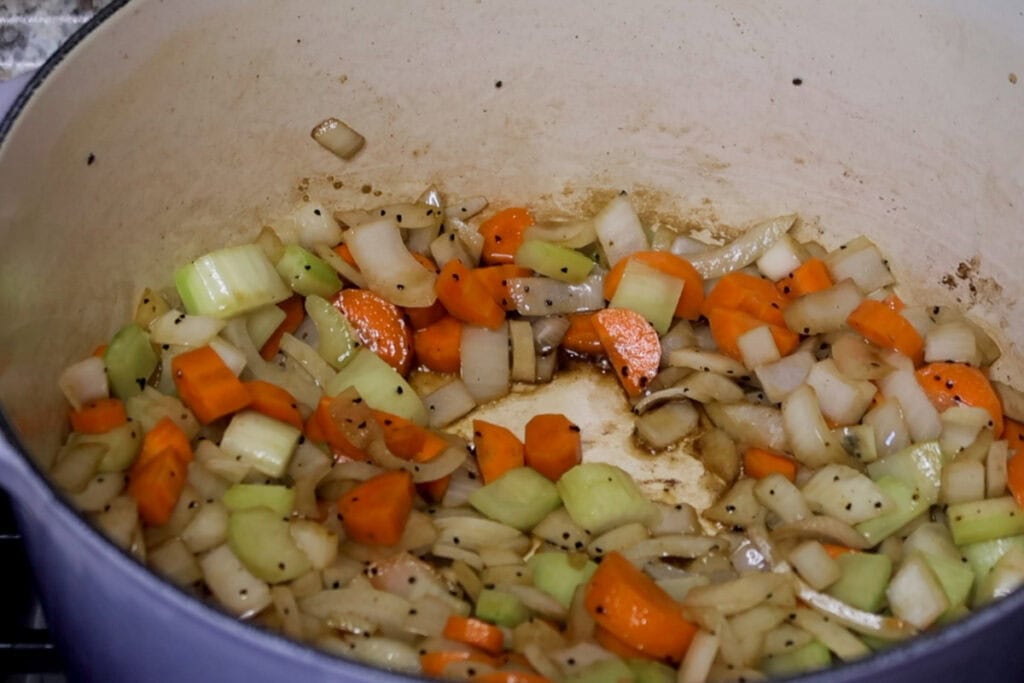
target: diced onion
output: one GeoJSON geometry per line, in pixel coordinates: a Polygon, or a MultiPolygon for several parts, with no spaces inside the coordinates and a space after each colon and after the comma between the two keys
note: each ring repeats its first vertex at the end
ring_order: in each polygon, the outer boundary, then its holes
{"type": "Polygon", "coordinates": [[[803,251],[797,243],[788,235],[783,235],[768,249],[756,261],[757,268],[764,276],[773,281],[777,281],[785,277],[801,265],[804,256],[803,251]]]}
{"type": "Polygon", "coordinates": [[[820,515],[785,524],[773,530],[772,537],[776,542],[796,538],[812,538],[820,541],[844,545],[851,548],[861,550],[870,547],[866,538],[852,527],[833,518],[820,515]]]}
{"type": "Polygon", "coordinates": [[[795,223],[797,218],[795,213],[770,219],[752,226],[727,245],[690,256],[689,260],[704,279],[717,278],[750,265],[769,249],[782,235],[786,234],[795,223]]]}
{"type": "Polygon", "coordinates": [[[226,323],[222,320],[208,316],[198,315],[188,315],[176,309],[171,309],[163,315],[153,320],[149,327],[150,333],[150,340],[155,344],[168,344],[189,347],[199,347],[207,344],[223,329],[226,323]]]}
{"type": "Polygon", "coordinates": [[[538,224],[531,226],[524,231],[524,239],[534,239],[556,244],[573,249],[578,249],[593,243],[597,238],[594,220],[573,220],[575,221],[538,224]]]}
{"type": "Polygon", "coordinates": [[[104,363],[102,358],[92,356],[76,363],[65,369],[58,380],[58,385],[73,408],[77,410],[86,404],[109,396],[109,386],[104,363]]]}
{"type": "Polygon", "coordinates": [[[370,289],[397,306],[423,307],[432,305],[436,299],[435,285],[436,274],[419,263],[406,248],[395,220],[385,218],[351,228],[346,234],[345,241],[370,289]]]}
{"type": "Polygon", "coordinates": [[[788,451],[789,442],[784,429],[781,411],[773,407],[738,402],[736,403],[709,403],[704,406],[708,415],[717,426],[739,442],[780,451],[788,451]]]}
{"type": "Polygon", "coordinates": [[[456,378],[422,397],[428,413],[429,425],[433,430],[444,427],[467,414],[476,407],[476,402],[466,385],[461,379],[456,378]]]}
{"type": "Polygon", "coordinates": [[[222,545],[202,557],[199,562],[205,582],[219,602],[229,611],[242,618],[257,613],[271,603],[270,589],[266,583],[252,575],[242,564],[226,545],[222,545]]]}
{"type": "Polygon", "coordinates": [[[844,280],[829,288],[801,296],[790,304],[783,313],[786,324],[791,330],[807,335],[814,335],[846,329],[846,320],[865,297],[852,280],[844,280]]]}
{"type": "Polygon", "coordinates": [[[901,407],[911,438],[915,442],[929,441],[938,438],[942,427],[938,412],[918,382],[914,373],[907,370],[899,370],[891,373],[879,381],[879,387],[884,397],[896,399],[901,407]]]}
{"type": "Polygon", "coordinates": [[[445,213],[446,217],[466,220],[476,215],[485,209],[488,204],[488,200],[484,197],[480,196],[476,196],[454,201],[445,208],[445,213]]]}
{"type": "Polygon", "coordinates": [[[520,314],[526,316],[547,316],[599,310],[605,306],[603,291],[604,272],[596,270],[582,282],[574,284],[543,277],[510,278],[508,287],[509,293],[520,314]]]}
{"type": "Polygon", "coordinates": [[[366,141],[364,137],[338,118],[330,117],[316,125],[311,132],[311,137],[322,146],[343,160],[348,160],[355,156],[363,147],[366,141]]]}
{"type": "Polygon", "coordinates": [[[815,361],[813,355],[809,350],[798,351],[775,362],[762,365],[755,369],[755,373],[762,387],[763,392],[770,401],[778,403],[783,401],[788,395],[803,385],[815,361]]]}
{"type": "Polygon", "coordinates": [[[951,322],[933,326],[925,336],[924,362],[960,362],[977,366],[981,360],[977,345],[975,334],[969,326],[961,322],[951,322]]]}
{"type": "Polygon", "coordinates": [[[494,330],[468,325],[463,328],[460,346],[461,375],[468,391],[477,403],[484,403],[506,395],[510,389],[509,328],[507,322],[503,322],[500,327],[494,330]]]}
{"type": "Polygon", "coordinates": [[[330,266],[347,281],[357,287],[364,289],[368,287],[366,278],[356,269],[339,256],[333,249],[326,245],[321,244],[314,246],[314,253],[330,266]]]}
{"type": "Polygon", "coordinates": [[[841,281],[848,278],[853,280],[862,292],[868,293],[889,285],[895,281],[886,263],[877,247],[866,240],[862,247],[856,248],[852,243],[843,248],[832,251],[826,258],[825,262],[834,281],[841,281]]]}
{"type": "Polygon", "coordinates": [[[648,241],[639,218],[628,196],[623,192],[614,198],[594,217],[594,228],[598,239],[610,265],[617,263],[628,255],[648,249],[648,241]]]}
{"type": "Polygon", "coordinates": [[[556,349],[561,343],[570,325],[568,318],[554,315],[538,318],[532,322],[535,347],[539,353],[547,353],[556,349]]]}

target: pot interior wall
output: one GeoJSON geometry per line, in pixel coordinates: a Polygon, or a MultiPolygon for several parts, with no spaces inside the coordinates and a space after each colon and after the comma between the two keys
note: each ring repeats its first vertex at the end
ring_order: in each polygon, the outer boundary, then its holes
{"type": "MultiPolygon", "coordinates": [[[[172,267],[212,246],[252,239],[265,221],[307,194],[332,206],[368,206],[417,194],[431,182],[454,196],[484,194],[495,204],[527,202],[555,215],[592,210],[602,191],[630,190],[649,217],[720,234],[770,214],[797,211],[805,218],[804,232],[832,245],[865,232],[891,257],[907,300],[964,304],[996,332],[1010,356],[1024,327],[1014,309],[1023,282],[1020,239],[1024,86],[1014,84],[1024,20],[1010,1],[970,9],[922,2],[826,4],[802,1],[769,8],[760,3],[591,3],[580,0],[429,4],[251,0],[153,2],[136,0],[118,11],[45,80],[9,133],[0,154],[0,236],[4,246],[0,300],[0,401],[32,452],[45,460],[59,436],[60,401],[54,380],[62,367],[90,351],[130,315],[136,294],[143,285],[167,286],[172,267]],[[369,145],[354,161],[342,163],[310,140],[309,129],[326,116],[340,116],[366,135],[369,145]]],[[[1017,364],[1003,362],[999,373],[1021,379],[1017,364]]]]}

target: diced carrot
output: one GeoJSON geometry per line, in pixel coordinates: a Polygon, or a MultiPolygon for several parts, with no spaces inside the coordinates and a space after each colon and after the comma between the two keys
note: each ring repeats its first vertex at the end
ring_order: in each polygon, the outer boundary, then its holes
{"type": "Polygon", "coordinates": [[[171,365],[174,382],[182,401],[193,411],[201,423],[206,424],[244,408],[249,404],[250,394],[244,385],[210,346],[204,346],[175,356],[172,360],[171,365]]]}
{"type": "Polygon", "coordinates": [[[652,658],[678,662],[682,660],[697,629],[683,614],[682,607],[651,579],[616,550],[605,555],[586,588],[584,603],[587,610],[598,625],[608,631],[620,641],[652,658]]]}
{"type": "Polygon", "coordinates": [[[92,356],[102,358],[104,355],[109,345],[104,344],[100,344],[93,350],[91,354],[92,356]]]}
{"type": "Polygon", "coordinates": [[[825,263],[821,259],[811,258],[804,262],[791,273],[777,282],[776,287],[781,294],[789,299],[794,299],[804,295],[829,288],[833,285],[833,281],[825,263]]]}
{"type": "Polygon", "coordinates": [[[480,233],[484,238],[482,253],[482,261],[487,264],[513,263],[516,250],[523,243],[523,232],[535,222],[527,209],[515,207],[502,210],[481,224],[479,228],[480,233]]]}
{"type": "Polygon", "coordinates": [[[524,466],[525,462],[525,448],[523,442],[505,427],[481,420],[473,420],[475,454],[480,472],[485,484],[491,483],[511,469],[524,466]]]}
{"type": "Polygon", "coordinates": [[[114,398],[102,398],[83,406],[78,410],[71,410],[70,415],[70,420],[73,431],[88,434],[99,434],[107,432],[126,423],[127,416],[124,404],[121,400],[114,398]]]}
{"type": "MultiPolygon", "coordinates": [[[[482,663],[494,667],[500,666],[499,660],[482,652],[470,650],[457,650],[453,651],[431,651],[420,655],[420,662],[423,674],[433,677],[443,677],[448,666],[454,663],[470,661],[482,663]]],[[[477,679],[483,677],[478,675],[477,679]]]]}
{"type": "Polygon", "coordinates": [[[509,292],[509,280],[513,278],[527,277],[531,275],[533,271],[511,264],[497,265],[477,268],[473,271],[488,291],[495,302],[506,311],[516,311],[516,305],[509,292]]]}
{"type": "Polygon", "coordinates": [[[473,646],[494,655],[501,654],[504,650],[504,634],[500,628],[480,619],[453,614],[448,619],[441,635],[451,640],[473,646]]]}
{"type": "Polygon", "coordinates": [[[743,456],[744,472],[749,478],[760,479],[774,473],[780,474],[791,481],[795,481],[797,470],[797,464],[793,459],[766,449],[751,447],[746,449],[743,456]]]}
{"type": "Polygon", "coordinates": [[[684,286],[676,307],[675,316],[690,320],[695,320],[700,317],[702,304],[704,300],[704,290],[703,279],[691,263],[684,258],[670,252],[652,251],[639,251],[619,260],[604,278],[604,296],[606,300],[611,300],[618,286],[626,267],[631,260],[637,260],[665,274],[683,281],[684,286]]]}
{"type": "Polygon", "coordinates": [[[880,347],[894,350],[912,359],[915,365],[920,365],[923,359],[924,340],[914,327],[900,314],[882,302],[866,299],[846,318],[850,327],[870,341],[880,347]]]}
{"type": "Polygon", "coordinates": [[[193,453],[188,435],[172,420],[168,417],[162,417],[144,436],[142,446],[134,464],[135,468],[145,466],[150,460],[170,451],[183,465],[187,465],[193,458],[193,453]]]}
{"type": "Polygon", "coordinates": [[[612,633],[601,626],[597,626],[594,633],[594,637],[597,644],[614,654],[625,659],[645,659],[650,658],[646,653],[620,640],[612,633]]]}
{"type": "Polygon", "coordinates": [[[412,361],[412,333],[398,308],[374,292],[364,289],[349,288],[340,290],[330,301],[345,317],[354,328],[361,343],[380,357],[402,375],[407,374],[412,361]]]}
{"type": "Polygon", "coordinates": [[[521,671],[500,670],[479,674],[471,679],[476,683],[552,683],[550,680],[538,674],[521,671]]]}
{"type": "Polygon", "coordinates": [[[785,327],[768,323],[744,311],[719,307],[711,310],[708,314],[708,322],[713,339],[721,352],[737,360],[742,360],[742,355],[739,349],[738,340],[742,335],[758,327],[768,325],[780,354],[784,356],[792,353],[799,344],[799,335],[785,327]]]}
{"type": "Polygon", "coordinates": [[[822,543],[822,545],[829,556],[834,559],[842,555],[849,553],[853,553],[860,552],[855,549],[845,546],[837,544],[826,543],[822,543]]]}
{"type": "Polygon", "coordinates": [[[609,308],[597,312],[592,319],[593,324],[604,349],[620,382],[630,397],[639,396],[658,372],[661,356],[661,346],[657,332],[643,316],[629,309],[609,308]]]}
{"type": "Polygon", "coordinates": [[[148,459],[145,464],[133,466],[126,491],[136,502],[140,516],[145,523],[152,526],[160,526],[168,521],[185,485],[187,477],[186,466],[170,448],[148,459]]]}
{"type": "Polygon", "coordinates": [[[349,248],[344,242],[334,247],[333,250],[339,257],[349,265],[357,270],[358,270],[358,265],[353,256],[349,248]]]}
{"type": "Polygon", "coordinates": [[[290,334],[295,332],[302,322],[305,316],[304,302],[302,297],[295,295],[277,304],[285,313],[286,317],[261,348],[260,354],[263,359],[268,361],[274,358],[280,350],[280,343],[284,334],[290,334]]]}
{"type": "Polygon", "coordinates": [[[580,429],[563,414],[539,414],[529,420],[525,428],[524,451],[525,464],[555,482],[567,471],[582,461],[582,447],[580,429]]]}
{"type": "Polygon", "coordinates": [[[789,301],[780,293],[772,282],[743,272],[732,272],[720,278],[704,300],[700,311],[706,318],[714,308],[726,308],[744,312],[762,321],[785,327],[783,312],[789,301]]]}
{"type": "Polygon", "coordinates": [[[905,309],[906,305],[899,296],[893,293],[885,297],[882,301],[889,308],[898,313],[905,309]]]}
{"type": "Polygon", "coordinates": [[[581,354],[596,355],[603,353],[603,347],[593,323],[593,313],[577,313],[568,316],[569,326],[562,340],[561,345],[566,350],[581,354]]]}
{"type": "Polygon", "coordinates": [[[405,418],[379,410],[372,410],[373,416],[381,428],[386,446],[395,455],[404,459],[422,463],[431,460],[439,455],[449,447],[448,442],[436,433],[416,424],[405,418]]]}
{"type": "Polygon", "coordinates": [[[325,443],[333,450],[351,459],[364,461],[369,460],[367,454],[350,442],[344,433],[333,420],[330,409],[331,397],[322,396],[316,409],[307,421],[305,433],[307,438],[314,443],[325,443]]]}
{"type": "Polygon", "coordinates": [[[250,396],[249,408],[277,420],[290,424],[298,429],[303,429],[303,421],[295,398],[286,390],[275,384],[258,380],[243,382],[250,396]]]}
{"type": "Polygon", "coordinates": [[[988,379],[979,369],[962,363],[934,362],[919,368],[916,372],[917,380],[935,407],[940,411],[958,405],[972,406],[985,409],[992,417],[993,435],[997,440],[1003,435],[1003,414],[1001,401],[988,379]]]}
{"type": "Polygon", "coordinates": [[[452,476],[449,474],[439,479],[427,482],[417,484],[417,490],[422,497],[429,503],[436,504],[442,502],[450,484],[452,476]]]}
{"type": "Polygon", "coordinates": [[[396,470],[382,473],[363,482],[346,492],[339,498],[337,506],[346,535],[356,542],[368,545],[394,545],[400,540],[412,508],[415,492],[411,476],[406,470],[396,470]]]}
{"type": "Polygon", "coordinates": [[[457,259],[452,259],[446,263],[437,279],[436,288],[439,299],[451,315],[464,322],[494,329],[498,328],[505,321],[505,312],[493,299],[484,284],[476,277],[475,272],[469,269],[457,259]]]}
{"type": "Polygon", "coordinates": [[[417,360],[428,369],[437,372],[456,373],[460,371],[461,363],[460,348],[463,323],[455,318],[446,314],[443,318],[425,328],[417,330],[413,333],[413,346],[417,360]]]}

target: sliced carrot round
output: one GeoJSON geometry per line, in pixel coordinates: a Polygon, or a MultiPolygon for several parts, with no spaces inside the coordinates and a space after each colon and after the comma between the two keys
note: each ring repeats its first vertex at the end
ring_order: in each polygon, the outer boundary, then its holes
{"type": "Polygon", "coordinates": [[[397,307],[373,292],[362,289],[349,288],[340,290],[331,303],[344,315],[354,328],[362,344],[374,352],[403,375],[407,373],[412,361],[412,334],[403,316],[397,307]]]}
{"type": "Polygon", "coordinates": [[[696,320],[701,315],[701,307],[704,300],[704,289],[702,277],[689,261],[670,252],[650,251],[640,251],[620,259],[606,276],[604,283],[604,298],[610,301],[618,287],[628,262],[635,259],[661,272],[684,281],[684,286],[675,310],[675,316],[689,320],[696,320]]]}
{"type": "Polygon", "coordinates": [[[992,416],[993,432],[995,438],[1000,438],[1003,433],[1003,420],[1002,405],[997,394],[986,376],[977,368],[961,363],[935,362],[919,368],[916,372],[917,380],[935,407],[940,411],[958,405],[972,406],[985,409],[992,416]]]}
{"type": "Polygon", "coordinates": [[[661,356],[661,349],[659,337],[652,325],[640,314],[628,309],[616,308],[608,308],[597,312],[593,318],[595,330],[620,382],[631,397],[639,396],[658,372],[661,356]]]}

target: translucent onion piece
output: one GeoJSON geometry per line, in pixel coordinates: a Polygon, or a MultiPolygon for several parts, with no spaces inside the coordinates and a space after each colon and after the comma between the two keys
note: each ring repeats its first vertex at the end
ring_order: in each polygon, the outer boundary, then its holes
{"type": "Polygon", "coordinates": [[[717,426],[739,442],[780,451],[789,451],[789,443],[783,425],[781,412],[774,407],[740,403],[707,403],[705,409],[711,419],[717,426]]]}
{"type": "Polygon", "coordinates": [[[690,262],[704,279],[716,278],[748,266],[759,258],[783,235],[787,233],[794,224],[797,218],[795,214],[778,217],[756,224],[730,243],[721,247],[690,256],[690,262]]]}
{"type": "Polygon", "coordinates": [[[434,288],[436,274],[419,263],[406,248],[397,224],[393,219],[381,219],[352,228],[346,234],[346,243],[367,282],[367,287],[397,306],[423,307],[432,305],[437,298],[434,288]]]}
{"type": "Polygon", "coordinates": [[[724,549],[728,544],[722,539],[713,537],[682,534],[677,534],[657,537],[641,541],[625,549],[622,554],[640,568],[649,560],[668,557],[685,558],[695,558],[705,554],[715,549],[724,549]]]}
{"type": "Polygon", "coordinates": [[[476,215],[485,209],[488,204],[488,200],[484,197],[480,196],[476,196],[453,201],[445,208],[445,216],[451,218],[457,218],[461,220],[466,220],[476,215]]]}
{"type": "Polygon", "coordinates": [[[326,245],[321,244],[314,247],[315,254],[323,260],[348,282],[357,287],[362,288],[367,288],[367,282],[365,277],[356,269],[339,256],[333,249],[326,245]]]}
{"type": "Polygon", "coordinates": [[[433,429],[444,427],[466,415],[476,407],[476,402],[464,382],[460,379],[456,379],[439,387],[432,392],[423,396],[423,403],[428,413],[429,426],[433,429]]]}
{"type": "Polygon", "coordinates": [[[167,344],[190,347],[198,347],[206,344],[221,331],[225,325],[224,321],[213,317],[198,315],[188,315],[176,309],[171,309],[166,313],[152,321],[149,328],[151,342],[155,344],[167,344]]]}
{"type": "Polygon", "coordinates": [[[311,137],[322,146],[343,160],[349,160],[362,149],[365,144],[365,138],[342,121],[334,117],[330,117],[316,125],[311,132],[311,137]]]}
{"type": "Polygon", "coordinates": [[[870,635],[888,640],[902,640],[916,635],[917,631],[913,626],[899,619],[874,614],[857,609],[833,597],[814,590],[798,578],[793,578],[796,584],[798,598],[819,612],[834,619],[841,624],[854,631],[866,635],[870,635]]]}
{"type": "Polygon", "coordinates": [[[647,250],[649,246],[646,233],[627,194],[621,193],[614,198],[594,217],[594,230],[609,264],[613,265],[625,257],[636,252],[647,250]]]}
{"type": "Polygon", "coordinates": [[[252,575],[242,564],[226,545],[222,545],[202,557],[199,562],[205,582],[217,600],[229,611],[242,618],[257,613],[272,602],[269,585],[252,575]]]}
{"type": "Polygon", "coordinates": [[[824,542],[833,543],[860,550],[870,547],[866,538],[851,526],[833,518],[825,516],[814,516],[805,519],[785,524],[775,529],[772,533],[772,538],[778,542],[791,539],[799,539],[810,538],[824,542]]]}
{"type": "Polygon", "coordinates": [[[705,586],[695,586],[687,594],[683,604],[689,607],[713,608],[722,614],[729,615],[740,613],[756,606],[768,599],[770,595],[792,580],[792,575],[768,572],[761,572],[743,575],[733,580],[705,586]]]}
{"type": "Polygon", "coordinates": [[[576,220],[572,221],[539,224],[529,227],[524,233],[524,239],[534,239],[557,244],[574,249],[578,249],[593,243],[597,238],[594,220],[576,220]]]}
{"type": "Polygon", "coordinates": [[[550,278],[538,277],[515,278],[509,279],[509,292],[520,314],[526,316],[562,315],[572,313],[598,310],[605,307],[603,292],[604,272],[596,269],[587,279],[577,284],[564,283],[550,278]]]}
{"type": "Polygon", "coordinates": [[[102,359],[93,355],[66,368],[58,380],[58,385],[73,408],[77,410],[87,403],[109,396],[109,386],[104,363],[102,359]]]}
{"type": "Polygon", "coordinates": [[[255,378],[278,385],[288,391],[300,402],[310,408],[317,406],[322,393],[320,389],[310,377],[301,371],[289,371],[263,360],[253,343],[246,327],[244,318],[237,318],[229,321],[223,332],[223,336],[231,343],[242,351],[246,359],[247,369],[255,378]]]}
{"type": "Polygon", "coordinates": [[[401,459],[391,453],[387,448],[382,440],[373,440],[368,445],[366,449],[371,458],[379,465],[389,470],[403,469],[411,473],[414,482],[419,483],[428,482],[440,479],[455,471],[465,460],[468,452],[464,446],[454,446],[450,447],[429,461],[422,463],[418,463],[401,459]]]}
{"type": "Polygon", "coordinates": [[[540,353],[547,353],[556,349],[561,343],[570,325],[568,318],[561,316],[545,316],[532,321],[535,349],[540,353]]]}
{"type": "Polygon", "coordinates": [[[469,325],[464,326],[460,341],[461,375],[470,394],[477,403],[484,403],[506,395],[510,389],[509,328],[505,321],[499,328],[495,330],[469,325]]]}

